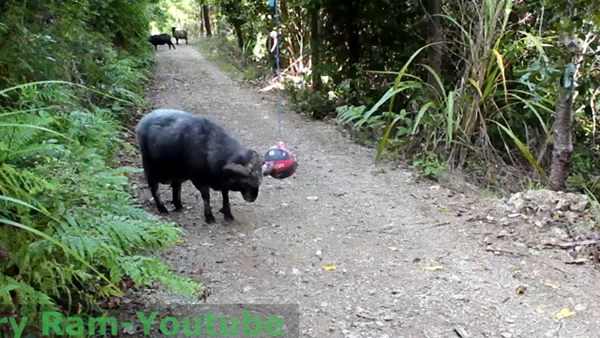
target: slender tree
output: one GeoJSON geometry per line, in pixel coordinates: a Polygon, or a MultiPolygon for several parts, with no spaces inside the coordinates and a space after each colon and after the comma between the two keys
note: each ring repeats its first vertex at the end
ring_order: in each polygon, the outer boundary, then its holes
{"type": "Polygon", "coordinates": [[[211,37],[212,35],[211,24],[210,17],[209,8],[207,4],[203,4],[202,7],[202,12],[204,19],[204,23],[206,32],[206,36],[211,37]]]}
{"type": "Polygon", "coordinates": [[[322,90],[322,85],[320,65],[320,11],[321,7],[320,5],[320,1],[314,1],[314,2],[310,10],[311,34],[311,57],[312,71],[313,89],[318,91],[322,90]]]}

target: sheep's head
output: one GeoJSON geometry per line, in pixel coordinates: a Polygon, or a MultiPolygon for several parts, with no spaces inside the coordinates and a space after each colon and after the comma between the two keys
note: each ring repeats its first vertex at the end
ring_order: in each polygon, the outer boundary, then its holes
{"type": "Polygon", "coordinates": [[[224,175],[227,179],[227,185],[229,190],[234,191],[239,191],[246,202],[254,202],[258,195],[263,176],[270,174],[273,166],[266,165],[263,157],[253,150],[246,150],[245,153],[241,154],[236,158],[228,163],[223,168],[224,175]]]}

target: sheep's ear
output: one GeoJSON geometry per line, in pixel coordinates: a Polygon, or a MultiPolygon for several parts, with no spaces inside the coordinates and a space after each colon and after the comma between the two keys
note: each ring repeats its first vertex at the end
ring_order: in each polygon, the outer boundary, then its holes
{"type": "Polygon", "coordinates": [[[223,171],[226,176],[242,176],[246,177],[250,175],[248,168],[245,167],[239,164],[230,162],[231,163],[227,163],[223,168],[223,171]]]}
{"type": "Polygon", "coordinates": [[[270,175],[274,168],[274,164],[270,163],[266,163],[262,165],[262,172],[263,176],[266,176],[270,175]]]}

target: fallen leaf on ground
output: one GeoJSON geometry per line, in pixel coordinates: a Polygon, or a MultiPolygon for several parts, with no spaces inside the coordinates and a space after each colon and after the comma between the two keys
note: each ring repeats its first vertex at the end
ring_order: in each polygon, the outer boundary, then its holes
{"type": "Polygon", "coordinates": [[[460,281],[460,277],[456,275],[452,275],[452,278],[455,280],[460,281]]]}
{"type": "Polygon", "coordinates": [[[206,287],[202,292],[202,293],[199,294],[198,299],[200,300],[204,300],[205,304],[207,302],[207,298],[212,294],[212,290],[210,287],[206,287]]]}
{"type": "Polygon", "coordinates": [[[438,208],[439,211],[446,212],[452,212],[452,209],[448,208],[438,208]]]}
{"type": "Polygon", "coordinates": [[[585,258],[578,258],[578,259],[571,261],[566,261],[565,264],[573,264],[578,265],[583,264],[589,260],[585,258]]]}
{"type": "Polygon", "coordinates": [[[178,238],[175,242],[175,243],[180,244],[185,242],[185,240],[179,239],[178,238]]]}
{"type": "Polygon", "coordinates": [[[560,287],[561,286],[553,284],[547,283],[544,284],[554,289],[556,289],[560,287]]]}
{"type": "Polygon", "coordinates": [[[375,320],[378,318],[376,318],[364,313],[358,313],[357,316],[362,318],[371,320],[375,320]]]}
{"type": "Polygon", "coordinates": [[[335,270],[337,269],[337,266],[335,265],[329,265],[327,266],[323,266],[323,270],[324,269],[328,271],[335,270]]]}
{"type": "Polygon", "coordinates": [[[545,310],[544,310],[539,307],[538,308],[537,307],[535,311],[537,311],[535,312],[542,314],[540,313],[545,313],[545,310]]]}
{"type": "Polygon", "coordinates": [[[127,277],[123,277],[121,281],[122,285],[123,288],[128,289],[135,285],[134,281],[131,278],[127,277]]]}
{"type": "Polygon", "coordinates": [[[526,291],[527,287],[525,286],[518,286],[515,291],[517,295],[523,294],[526,291]]]}
{"type": "Polygon", "coordinates": [[[439,270],[443,269],[443,266],[435,266],[433,267],[423,267],[424,270],[432,271],[439,270]]]}
{"type": "Polygon", "coordinates": [[[110,297],[107,302],[107,306],[111,309],[116,308],[120,305],[121,301],[119,298],[114,298],[110,297]]]}
{"type": "Polygon", "coordinates": [[[389,247],[387,248],[393,251],[398,251],[398,248],[394,247],[389,247]]]}
{"type": "Polygon", "coordinates": [[[486,269],[486,267],[482,266],[480,266],[475,268],[474,267],[473,271],[485,271],[486,269]]]}
{"type": "Polygon", "coordinates": [[[558,319],[560,319],[572,316],[576,313],[570,311],[568,308],[564,308],[558,313],[557,313],[555,317],[558,319]]]}
{"type": "Polygon", "coordinates": [[[429,189],[433,189],[432,190],[434,189],[436,190],[440,189],[440,186],[439,185],[433,185],[435,186],[430,186],[429,189]]]}

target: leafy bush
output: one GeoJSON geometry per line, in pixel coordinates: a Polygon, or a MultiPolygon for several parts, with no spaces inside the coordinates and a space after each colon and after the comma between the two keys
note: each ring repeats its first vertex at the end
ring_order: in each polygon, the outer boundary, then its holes
{"type": "MultiPolygon", "coordinates": [[[[128,175],[140,169],[118,166],[117,155],[133,151],[133,147],[122,139],[121,123],[130,118],[132,109],[147,106],[141,96],[153,62],[151,45],[147,41],[149,18],[145,9],[152,1],[116,0],[108,4],[101,1],[67,2],[55,0],[26,2],[10,0],[0,4],[0,86],[0,93],[0,234],[0,317],[28,317],[28,326],[34,330],[41,310],[57,310],[66,314],[87,316],[102,310],[101,304],[108,296],[121,296],[121,278],[128,277],[138,286],[160,282],[169,290],[187,296],[195,295],[201,286],[198,282],[175,275],[165,263],[148,255],[149,251],[168,247],[181,236],[181,229],[174,223],[162,221],[143,210],[133,199],[128,175]]],[[[1,326],[0,335],[8,334],[5,327],[1,326]]]]}
{"type": "Polygon", "coordinates": [[[593,191],[597,184],[598,152],[595,131],[595,111],[599,105],[595,101],[598,86],[595,65],[600,61],[600,57],[591,51],[597,49],[597,26],[590,23],[598,17],[581,18],[574,32],[578,32],[580,45],[573,57],[568,56],[562,41],[557,38],[555,28],[566,34],[570,31],[560,19],[564,10],[558,2],[550,3],[545,21],[540,13],[542,4],[536,2],[527,5],[509,0],[497,1],[482,0],[466,4],[459,12],[450,10],[441,17],[445,20],[444,32],[447,41],[458,41],[448,45],[463,61],[456,71],[462,77],[450,85],[428,65],[418,65],[419,56],[428,45],[416,51],[398,72],[369,71],[368,74],[388,74],[396,76],[396,80],[375,104],[354,103],[337,108],[337,118],[341,123],[354,122],[352,128],[371,133],[379,144],[378,160],[385,154],[401,154],[414,159],[413,163],[431,175],[438,162],[479,173],[483,169],[501,164],[502,175],[512,175],[511,180],[546,179],[552,158],[552,125],[555,114],[554,110],[559,94],[557,83],[567,68],[575,67],[577,87],[574,93],[573,132],[575,144],[570,189],[593,191]],[[413,69],[422,69],[432,74],[440,89],[435,88],[413,69]],[[525,10],[530,10],[531,24],[526,20],[518,20],[514,17],[525,10]],[[468,17],[477,17],[473,25],[461,26],[460,22],[471,22],[468,17]],[[432,153],[437,154],[435,162],[430,159],[432,153]],[[399,104],[393,99],[406,101],[399,104]]]}
{"type": "MultiPolygon", "coordinates": [[[[162,282],[169,289],[189,296],[194,294],[198,286],[196,282],[176,276],[159,260],[142,255],[144,251],[166,247],[179,237],[180,231],[176,224],[160,221],[136,205],[130,194],[127,174],[139,171],[135,168],[112,168],[108,163],[117,151],[125,149],[126,144],[118,138],[119,126],[109,111],[98,108],[67,107],[63,108],[39,107],[34,113],[2,108],[0,112],[0,222],[4,230],[0,233],[0,244],[5,260],[0,281],[1,314],[14,313],[34,319],[36,315],[36,304],[62,304],[75,292],[73,302],[91,306],[102,297],[119,294],[118,284],[123,276],[128,276],[138,285],[146,285],[154,281],[162,282]]],[[[44,101],[40,96],[64,95],[64,88],[53,88],[37,91],[25,86],[27,103],[44,101]]]]}

